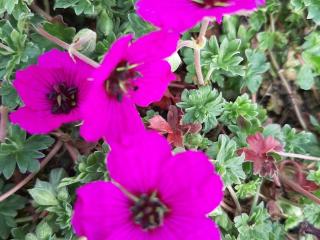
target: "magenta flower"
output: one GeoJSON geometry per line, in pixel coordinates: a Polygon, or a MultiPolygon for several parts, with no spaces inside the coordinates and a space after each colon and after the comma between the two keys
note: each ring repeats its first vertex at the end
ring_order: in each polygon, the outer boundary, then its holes
{"type": "Polygon", "coordinates": [[[105,56],[101,65],[93,74],[93,79],[91,89],[85,103],[82,107],[84,118],[84,123],[81,128],[81,135],[88,141],[95,141],[103,137],[108,141],[115,140],[121,140],[124,135],[132,134],[144,128],[143,124],[135,105],[142,106],[146,106],[155,101],[159,101],[167,88],[170,81],[174,80],[175,76],[171,71],[170,66],[164,59],[172,54],[176,50],[179,34],[167,33],[159,31],[147,35],[132,43],[132,35],[122,37],[112,45],[109,51],[105,56]]]}
{"type": "Polygon", "coordinates": [[[213,221],[205,216],[218,206],[223,197],[222,182],[220,176],[216,174],[213,166],[202,152],[187,151],[173,156],[169,145],[163,137],[153,132],[145,132],[138,135],[124,145],[114,145],[107,161],[108,168],[112,181],[108,182],[98,181],[87,184],[77,189],[77,198],[74,209],[72,223],[77,235],[86,237],[90,240],[176,240],[216,240],[220,239],[219,230],[213,221]]]}
{"type": "Polygon", "coordinates": [[[283,150],[283,148],[279,141],[276,140],[271,136],[264,138],[261,133],[256,133],[256,134],[248,137],[247,140],[249,147],[240,149],[238,154],[245,153],[245,160],[253,162],[254,172],[255,174],[259,174],[262,176],[272,176],[276,173],[277,169],[275,162],[275,159],[268,153],[274,152],[278,152],[283,150]]]}
{"type": "Polygon", "coordinates": [[[221,22],[223,16],[225,15],[238,13],[242,11],[254,11],[259,5],[264,4],[265,0],[160,0],[138,0],[136,5],[138,14],[145,20],[160,28],[165,29],[183,32],[193,27],[205,17],[215,18],[219,22],[221,22]]]}
{"type": "Polygon", "coordinates": [[[88,84],[87,80],[92,71],[91,67],[77,58],[74,62],[67,52],[63,52],[55,49],[40,55],[37,65],[33,65],[16,73],[16,78],[13,84],[25,106],[10,114],[10,121],[18,125],[32,134],[38,134],[47,133],[61,126],[62,124],[74,121],[81,120],[79,108],[83,101],[87,93],[88,84]]]}

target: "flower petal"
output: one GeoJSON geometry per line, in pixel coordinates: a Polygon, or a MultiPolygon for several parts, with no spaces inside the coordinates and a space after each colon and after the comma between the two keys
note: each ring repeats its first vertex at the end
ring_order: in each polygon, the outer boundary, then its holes
{"type": "Polygon", "coordinates": [[[158,187],[160,196],[167,205],[171,209],[172,215],[181,216],[203,216],[209,213],[219,205],[223,198],[223,184],[220,176],[216,173],[212,164],[204,153],[200,152],[187,151],[187,152],[177,154],[169,161],[162,164],[161,169],[161,177],[162,181],[160,182],[158,187]]]}
{"type": "Polygon", "coordinates": [[[107,167],[110,173],[111,178],[133,194],[140,194],[156,190],[159,183],[162,179],[160,174],[160,170],[165,163],[171,158],[171,149],[165,138],[155,132],[145,131],[133,136],[127,136],[126,143],[118,144],[114,144],[107,160],[107,167]]]}
{"type": "Polygon", "coordinates": [[[97,181],[84,185],[77,190],[77,199],[74,207],[74,211],[72,219],[72,224],[77,235],[86,237],[90,240],[108,240],[111,233],[124,225],[131,223],[130,200],[115,186],[111,183],[101,181],[97,181]]]}
{"type": "Polygon", "coordinates": [[[131,96],[132,100],[136,104],[140,106],[148,106],[150,103],[160,101],[168,87],[169,83],[176,78],[174,74],[171,71],[170,65],[164,61],[157,61],[150,63],[141,65],[135,69],[143,76],[135,80],[136,87],[138,87],[138,91],[132,91],[131,96]]]}
{"type": "Polygon", "coordinates": [[[53,115],[48,111],[39,111],[32,109],[28,107],[20,107],[17,111],[10,113],[10,121],[15,124],[17,124],[28,132],[32,134],[45,134],[50,132],[60,127],[64,123],[71,121],[79,120],[78,114],[76,113],[66,116],[57,115],[53,115]]]}
{"type": "Polygon", "coordinates": [[[137,14],[141,16],[144,20],[150,22],[154,25],[162,29],[171,30],[179,32],[183,32],[192,27],[196,25],[197,22],[201,21],[202,17],[203,16],[199,16],[199,11],[195,4],[188,0],[177,0],[173,1],[169,0],[164,0],[160,1],[156,0],[139,0],[136,4],[137,14]]]}
{"type": "Polygon", "coordinates": [[[119,101],[108,96],[106,91],[104,89],[103,83],[93,81],[92,85],[86,100],[81,106],[81,111],[84,121],[84,122],[80,130],[82,136],[88,141],[96,141],[104,137],[110,144],[113,141],[120,141],[126,135],[134,134],[137,131],[143,130],[144,126],[139,115],[139,114],[131,100],[126,97],[119,101]]]}
{"type": "Polygon", "coordinates": [[[156,31],[148,34],[139,38],[134,42],[130,46],[128,52],[128,59],[130,63],[137,63],[135,64],[143,63],[147,63],[156,60],[161,60],[166,58],[172,55],[176,51],[178,42],[180,37],[178,33],[173,32],[161,31],[156,31]]]}
{"type": "Polygon", "coordinates": [[[128,51],[129,43],[130,43],[132,39],[132,35],[125,35],[113,43],[108,51],[104,57],[104,58],[99,68],[98,68],[94,71],[93,76],[94,81],[97,81],[101,83],[105,82],[108,78],[110,74],[117,66],[122,60],[126,60],[126,56],[128,51]]]}

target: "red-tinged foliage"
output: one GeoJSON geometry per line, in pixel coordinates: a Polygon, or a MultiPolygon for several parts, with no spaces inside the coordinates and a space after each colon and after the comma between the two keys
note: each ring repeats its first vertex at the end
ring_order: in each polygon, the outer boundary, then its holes
{"type": "Polygon", "coordinates": [[[254,172],[255,174],[259,174],[262,176],[274,176],[277,170],[276,163],[275,165],[275,160],[269,153],[273,152],[282,151],[282,146],[280,142],[275,139],[271,136],[264,138],[261,133],[256,133],[256,134],[248,137],[247,142],[249,146],[241,149],[237,152],[240,154],[245,153],[245,160],[253,162],[254,172]]]}
{"type": "Polygon", "coordinates": [[[150,119],[149,122],[150,123],[149,128],[153,129],[157,131],[162,134],[167,134],[167,139],[169,143],[175,145],[173,146],[179,147],[183,146],[183,135],[187,133],[198,133],[201,129],[201,124],[183,124],[181,118],[182,120],[182,112],[175,106],[171,105],[168,112],[167,116],[167,120],[166,120],[162,117],[159,115],[157,115],[150,119]]]}

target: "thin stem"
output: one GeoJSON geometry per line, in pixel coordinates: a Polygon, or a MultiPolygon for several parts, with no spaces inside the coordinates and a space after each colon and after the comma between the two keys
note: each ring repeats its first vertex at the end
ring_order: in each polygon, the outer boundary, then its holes
{"type": "Polygon", "coordinates": [[[101,65],[83,54],[74,49],[71,48],[69,44],[68,44],[56,37],[47,32],[41,27],[35,27],[35,29],[37,32],[38,33],[50,41],[67,50],[80,59],[90,65],[96,68],[97,68],[101,65]]]}
{"type": "Polygon", "coordinates": [[[14,50],[4,44],[0,42],[0,48],[1,48],[7,51],[8,52],[13,53],[14,51],[14,50]]]}
{"type": "Polygon", "coordinates": [[[316,196],[313,194],[309,192],[303,188],[298,184],[288,178],[284,175],[283,174],[279,174],[280,179],[284,184],[289,186],[291,189],[301,194],[318,204],[320,204],[320,199],[316,196]]]}
{"type": "Polygon", "coordinates": [[[177,50],[178,51],[185,47],[186,47],[194,49],[196,48],[195,45],[194,41],[190,40],[183,40],[185,41],[180,41],[178,45],[177,50]]]}
{"type": "Polygon", "coordinates": [[[307,126],[303,118],[295,98],[292,90],[286,78],[285,79],[284,71],[285,70],[281,69],[272,51],[269,50],[269,55],[273,66],[277,72],[280,79],[288,94],[293,106],[297,117],[300,124],[304,130],[307,130],[307,126]]]}
{"type": "Polygon", "coordinates": [[[0,119],[1,117],[0,122],[0,142],[4,142],[7,135],[7,131],[8,115],[8,108],[4,106],[0,106],[0,119]]]}
{"type": "Polygon", "coordinates": [[[44,0],[43,4],[44,4],[45,11],[49,16],[50,12],[50,5],[49,0],[44,0]]]}
{"type": "Polygon", "coordinates": [[[51,160],[60,149],[63,145],[63,142],[59,140],[56,143],[49,153],[41,162],[39,171],[33,173],[32,173],[25,178],[15,186],[11,189],[5,193],[0,196],[0,202],[4,201],[5,200],[16,192],[29,182],[38,172],[45,167],[47,163],[51,160]]]}
{"type": "Polygon", "coordinates": [[[80,154],[77,148],[76,148],[70,143],[66,142],[65,144],[64,142],[64,145],[66,148],[68,152],[74,163],[76,163],[78,161],[80,154]]]}
{"type": "Polygon", "coordinates": [[[228,186],[227,188],[236,206],[236,213],[235,215],[241,214],[242,210],[241,206],[235,192],[231,186],[228,186]]]}
{"type": "Polygon", "coordinates": [[[210,19],[208,18],[204,18],[202,22],[199,35],[198,40],[201,41],[205,40],[205,35],[209,25],[210,21],[210,19]]]}
{"type": "Polygon", "coordinates": [[[257,191],[254,197],[250,212],[250,216],[251,215],[258,204],[259,199],[261,190],[264,180],[263,177],[259,185],[258,186],[257,191]]]}
{"type": "Polygon", "coordinates": [[[227,204],[223,201],[222,200],[221,204],[220,204],[223,209],[231,213],[234,213],[234,209],[232,208],[227,204]]]}
{"type": "Polygon", "coordinates": [[[34,220],[33,216],[26,216],[28,217],[23,217],[15,219],[15,222],[18,223],[23,223],[27,222],[32,221],[34,220]]]}
{"type": "Polygon", "coordinates": [[[297,158],[307,160],[320,161],[320,158],[318,157],[311,156],[300,154],[291,153],[281,152],[275,152],[281,156],[286,157],[297,158]]]}
{"type": "Polygon", "coordinates": [[[205,85],[203,76],[201,66],[201,50],[199,49],[194,49],[194,61],[196,74],[197,76],[198,84],[201,86],[205,85]]]}
{"type": "Polygon", "coordinates": [[[200,46],[194,49],[194,59],[195,69],[199,85],[205,85],[204,79],[201,67],[201,50],[200,48],[204,45],[206,40],[205,35],[209,25],[210,21],[208,18],[204,18],[202,22],[199,35],[197,40],[197,44],[200,46]]]}
{"type": "Polygon", "coordinates": [[[35,2],[32,2],[30,6],[30,9],[34,11],[36,13],[44,18],[49,22],[52,22],[53,21],[53,17],[50,16],[47,11],[42,10],[35,2]]]}

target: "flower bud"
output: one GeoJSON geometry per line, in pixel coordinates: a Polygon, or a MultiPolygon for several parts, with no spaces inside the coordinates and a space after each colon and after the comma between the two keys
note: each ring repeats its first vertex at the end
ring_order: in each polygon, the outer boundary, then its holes
{"type": "Polygon", "coordinates": [[[93,52],[95,50],[96,44],[97,34],[93,31],[89,29],[85,28],[84,28],[77,33],[73,39],[73,41],[71,45],[73,49],[80,51],[86,54],[89,53],[93,52]]]}

